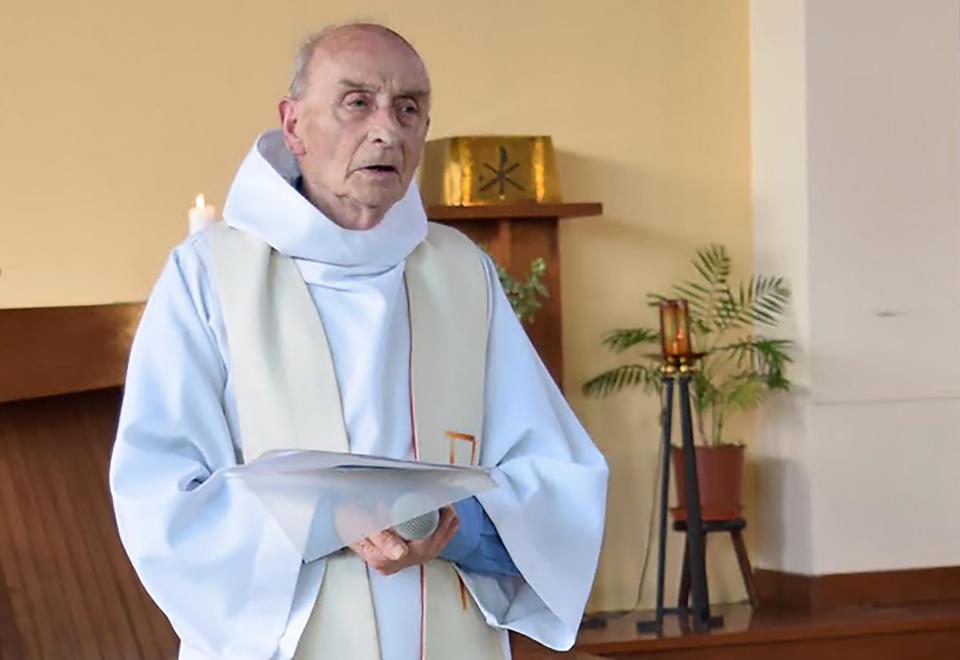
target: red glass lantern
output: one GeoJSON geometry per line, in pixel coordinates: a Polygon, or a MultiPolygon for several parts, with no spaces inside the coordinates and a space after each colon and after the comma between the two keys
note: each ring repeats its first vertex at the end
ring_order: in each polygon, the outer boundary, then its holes
{"type": "Polygon", "coordinates": [[[667,362],[675,364],[683,359],[691,356],[692,352],[690,337],[690,326],[687,300],[664,300],[659,301],[661,345],[662,358],[667,362]]]}

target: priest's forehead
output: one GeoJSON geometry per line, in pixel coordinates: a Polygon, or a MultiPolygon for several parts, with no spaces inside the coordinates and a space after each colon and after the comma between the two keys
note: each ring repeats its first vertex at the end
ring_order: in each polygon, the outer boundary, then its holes
{"type": "MultiPolygon", "coordinates": [[[[401,93],[430,99],[430,84],[425,65],[414,47],[400,35],[386,26],[369,23],[353,23],[327,28],[307,38],[298,51],[288,94],[294,98],[301,98],[307,91],[314,72],[328,73],[324,66],[349,60],[368,70],[400,70],[404,88],[401,93]]],[[[355,80],[357,75],[350,75],[337,83],[352,82],[376,85],[376,80],[355,80]]]]}

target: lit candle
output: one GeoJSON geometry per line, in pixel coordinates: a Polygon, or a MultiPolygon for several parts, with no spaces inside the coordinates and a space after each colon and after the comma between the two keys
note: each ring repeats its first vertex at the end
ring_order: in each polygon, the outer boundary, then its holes
{"type": "Polygon", "coordinates": [[[189,228],[190,234],[200,231],[212,223],[216,220],[216,211],[215,207],[206,204],[203,193],[196,196],[196,205],[189,210],[189,228]]]}
{"type": "Polygon", "coordinates": [[[691,352],[689,338],[689,324],[688,305],[687,301],[682,299],[677,301],[676,315],[677,313],[676,332],[674,342],[676,346],[675,354],[679,356],[683,356],[687,355],[691,352]]]}
{"type": "Polygon", "coordinates": [[[691,349],[688,305],[686,300],[665,300],[659,302],[661,345],[662,357],[669,362],[681,358],[689,356],[691,349]]]}
{"type": "Polygon", "coordinates": [[[660,323],[661,347],[663,359],[668,361],[672,358],[678,355],[679,351],[676,340],[677,328],[677,303],[673,300],[663,300],[659,301],[660,323]]]}

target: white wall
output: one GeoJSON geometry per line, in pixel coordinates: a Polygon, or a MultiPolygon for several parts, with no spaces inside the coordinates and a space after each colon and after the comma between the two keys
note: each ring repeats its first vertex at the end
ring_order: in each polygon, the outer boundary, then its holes
{"type": "Polygon", "coordinates": [[[798,0],[774,3],[762,0],[752,3],[752,81],[755,263],[758,269],[788,271],[798,295],[793,332],[802,346],[798,356],[799,393],[763,416],[757,441],[767,472],[759,479],[764,522],[785,516],[780,531],[758,535],[760,564],[785,571],[816,574],[960,564],[960,524],[954,514],[960,501],[954,485],[960,473],[960,289],[960,4],[955,0],[798,0]]]}
{"type": "Polygon", "coordinates": [[[761,1],[751,4],[751,107],[754,264],[757,273],[783,274],[790,282],[793,294],[791,309],[780,334],[794,339],[800,347],[791,376],[795,384],[794,395],[777,397],[758,414],[756,489],[755,562],[766,567],[791,566],[790,570],[807,573],[811,570],[810,474],[806,431],[810,378],[808,362],[803,353],[810,344],[806,99],[805,0],[761,1]]]}

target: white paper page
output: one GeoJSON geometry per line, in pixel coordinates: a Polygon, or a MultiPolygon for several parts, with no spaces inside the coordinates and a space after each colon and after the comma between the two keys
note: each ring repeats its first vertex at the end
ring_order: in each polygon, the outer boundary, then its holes
{"type": "Polygon", "coordinates": [[[327,555],[377,532],[438,508],[497,487],[486,468],[431,464],[370,456],[318,451],[282,450],[267,453],[251,462],[226,471],[227,478],[240,480],[256,494],[307,562],[327,555]]]}

